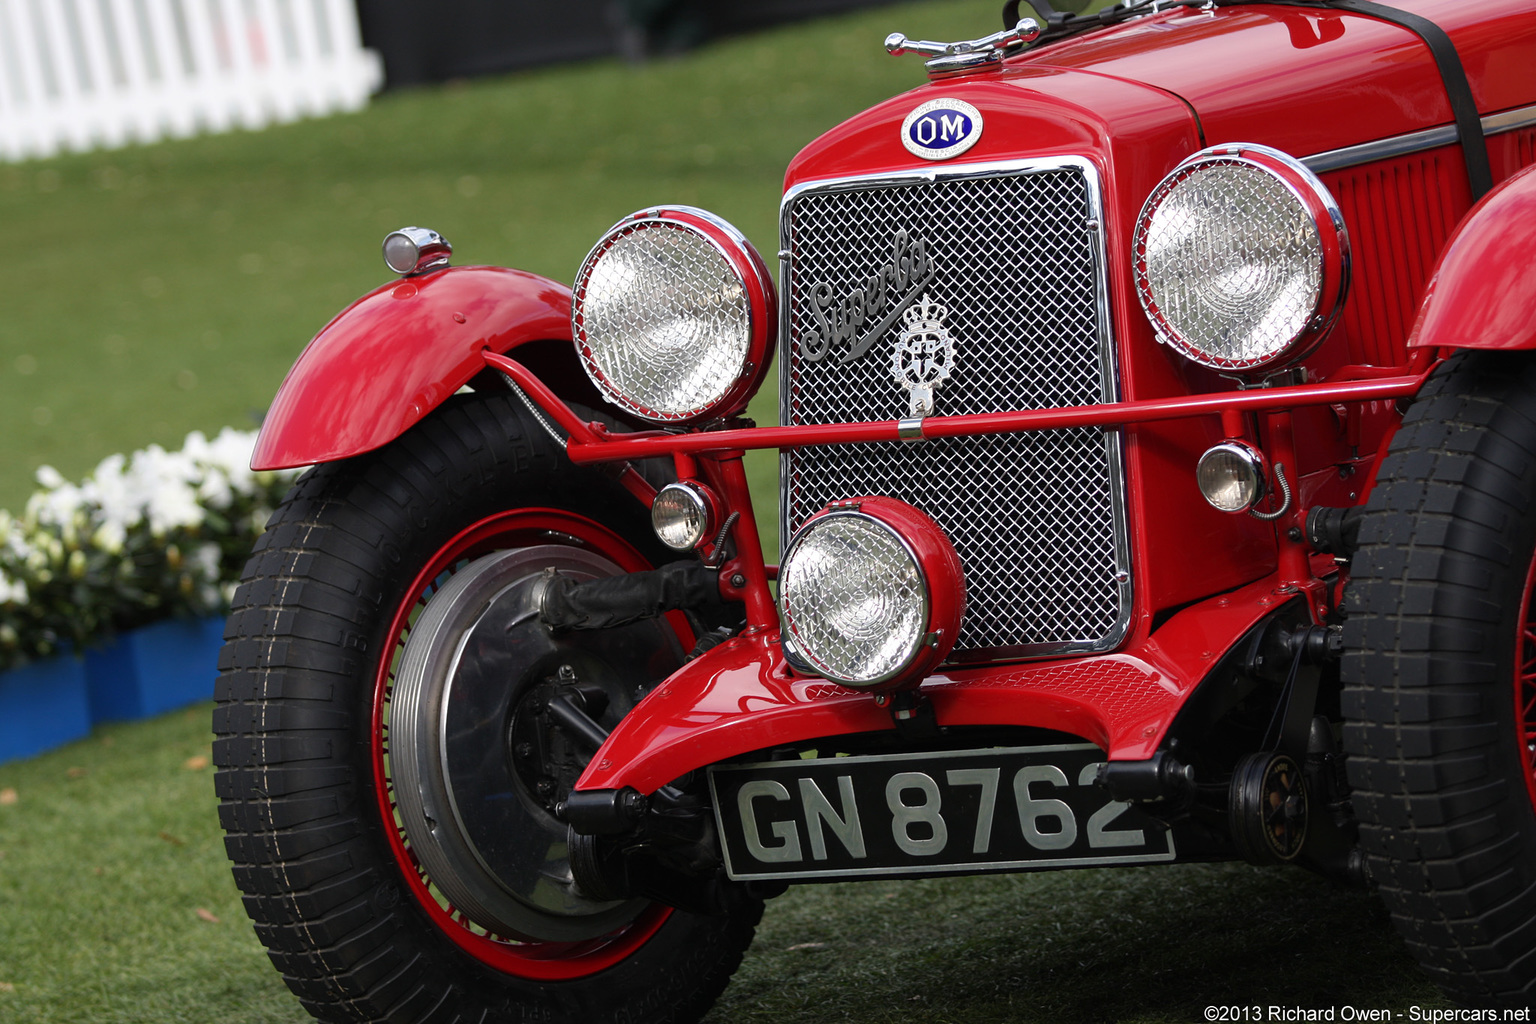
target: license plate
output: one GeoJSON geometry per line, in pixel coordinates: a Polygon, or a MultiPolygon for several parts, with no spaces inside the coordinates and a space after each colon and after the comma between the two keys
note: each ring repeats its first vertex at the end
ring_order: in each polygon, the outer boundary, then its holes
{"type": "Polygon", "coordinates": [[[1176,854],[1166,825],[1127,802],[1112,801],[1092,782],[1105,757],[1097,746],[1085,744],[949,752],[806,759],[712,767],[709,778],[729,876],[733,879],[848,878],[1036,869],[1080,865],[1172,861],[1176,854]]]}

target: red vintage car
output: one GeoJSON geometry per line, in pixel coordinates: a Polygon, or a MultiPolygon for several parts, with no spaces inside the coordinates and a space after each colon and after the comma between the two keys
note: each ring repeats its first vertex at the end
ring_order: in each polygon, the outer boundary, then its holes
{"type": "Polygon", "coordinates": [[[926,60],[927,81],[813,140],[787,169],[777,266],[710,212],[664,205],[627,215],[596,243],[571,288],[512,269],[450,266],[450,246],[433,231],[407,227],[384,241],[397,280],[360,299],[319,332],[284,382],[257,444],[256,468],[309,466],[252,556],[229,623],[215,723],[226,844],[258,934],[303,1005],[323,1020],[685,1021],[703,1015],[744,955],[764,903],[791,883],[1224,859],[1299,865],[1378,891],[1416,956],[1455,1000],[1525,1007],[1536,990],[1536,151],[1536,11],[1529,0],[1141,0],[1083,16],[1012,2],[1002,31],[966,42],[885,41],[926,60]],[[741,456],[759,448],[781,452],[780,563],[767,562],[741,456]],[[757,427],[741,415],[778,353],[781,426],[757,427]]]}

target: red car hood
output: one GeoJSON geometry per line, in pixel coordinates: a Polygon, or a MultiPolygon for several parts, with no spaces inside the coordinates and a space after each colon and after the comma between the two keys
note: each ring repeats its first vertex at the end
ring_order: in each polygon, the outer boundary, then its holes
{"type": "MultiPolygon", "coordinates": [[[[1073,153],[1093,156],[1107,170],[1116,167],[1146,187],[1199,145],[1238,141],[1264,143],[1301,157],[1453,122],[1450,103],[1427,45],[1408,29],[1367,16],[1309,8],[1259,5],[1204,10],[1182,7],[1026,53],[992,72],[929,83],[864,112],[813,142],[790,164],[785,188],[803,181],[934,165],[909,155],[899,141],[899,124],[918,103],[944,95],[977,105],[987,120],[980,141],[956,163],[989,162],[1019,157],[1073,153]]],[[[1455,43],[1483,115],[1536,103],[1536,6],[1529,0],[1396,0],[1397,5],[1442,25],[1455,43]]]]}
{"type": "MultiPolygon", "coordinates": [[[[1184,7],[1050,47],[1020,59],[1018,65],[1079,70],[1145,83],[1180,96],[1196,110],[1207,144],[1234,141],[1262,142],[1301,156],[1450,123],[1452,114],[1441,79],[1425,43],[1406,28],[1354,13],[1266,5],[1205,10],[1184,7]]],[[[1486,114],[1536,103],[1536,6],[1528,0],[1394,0],[1395,6],[1433,21],[1447,31],[1457,48],[1481,113],[1486,114]]]]}

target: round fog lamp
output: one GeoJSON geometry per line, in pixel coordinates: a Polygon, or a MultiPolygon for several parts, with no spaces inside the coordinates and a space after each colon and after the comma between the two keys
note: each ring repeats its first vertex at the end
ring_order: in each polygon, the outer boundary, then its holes
{"type": "Polygon", "coordinates": [[[1263,497],[1266,489],[1266,477],[1262,455],[1244,443],[1233,441],[1226,441],[1206,451],[1197,464],[1197,482],[1203,496],[1216,509],[1229,513],[1242,513],[1254,508],[1263,497]]]}
{"type": "Polygon", "coordinates": [[[657,494],[652,507],[652,525],[658,538],[668,547],[677,551],[690,551],[704,540],[710,525],[709,505],[703,494],[693,487],[683,483],[673,483],[665,486],[657,494]]]}
{"type": "Polygon", "coordinates": [[[895,499],[874,497],[837,502],[805,522],[790,542],[779,577],[779,604],[784,642],[796,659],[831,681],[862,689],[895,689],[917,685],[951,651],[957,636],[964,604],[964,583],[959,559],[943,530],[923,512],[895,499]]]}

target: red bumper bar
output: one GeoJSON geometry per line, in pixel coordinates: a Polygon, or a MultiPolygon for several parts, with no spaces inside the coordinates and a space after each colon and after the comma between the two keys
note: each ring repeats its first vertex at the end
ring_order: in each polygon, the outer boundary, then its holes
{"type": "MultiPolygon", "coordinates": [[[[1194,396],[1053,409],[930,417],[921,421],[921,439],[1091,426],[1120,427],[1138,423],[1219,414],[1230,411],[1262,411],[1330,404],[1344,404],[1404,398],[1415,395],[1427,377],[1427,372],[1367,380],[1268,388],[1194,396]]],[[[611,435],[601,425],[584,423],[529,370],[514,360],[487,350],[486,363],[505,373],[569,433],[568,455],[575,464],[646,458],[669,454],[792,448],[843,443],[904,441],[898,421],[769,427],[675,434],[659,432],[611,435]]]]}

